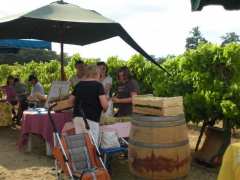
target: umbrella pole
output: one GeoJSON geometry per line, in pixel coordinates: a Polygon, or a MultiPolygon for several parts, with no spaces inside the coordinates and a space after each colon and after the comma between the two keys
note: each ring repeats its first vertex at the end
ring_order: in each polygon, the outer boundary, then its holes
{"type": "Polygon", "coordinates": [[[64,54],[63,53],[64,49],[64,45],[62,41],[60,45],[61,45],[61,52],[60,56],[61,66],[61,79],[62,81],[65,80],[64,73],[64,54]]]}

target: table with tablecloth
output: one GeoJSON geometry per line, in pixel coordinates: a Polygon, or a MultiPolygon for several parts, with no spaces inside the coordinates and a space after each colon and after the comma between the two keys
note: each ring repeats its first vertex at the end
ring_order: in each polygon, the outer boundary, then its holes
{"type": "Polygon", "coordinates": [[[224,155],[221,168],[218,176],[218,180],[240,180],[240,143],[234,143],[230,145],[229,146],[226,151],[224,155]]]}
{"type": "MultiPolygon", "coordinates": [[[[47,111],[27,110],[29,111],[24,111],[23,116],[20,138],[18,144],[19,149],[20,149],[27,144],[28,140],[29,134],[35,134],[39,135],[49,144],[51,148],[54,146],[53,133],[53,129],[48,116],[47,111]]],[[[52,116],[56,125],[57,129],[60,133],[65,123],[71,121],[72,117],[72,112],[67,111],[65,112],[60,112],[58,113],[52,112],[52,116]]]]}

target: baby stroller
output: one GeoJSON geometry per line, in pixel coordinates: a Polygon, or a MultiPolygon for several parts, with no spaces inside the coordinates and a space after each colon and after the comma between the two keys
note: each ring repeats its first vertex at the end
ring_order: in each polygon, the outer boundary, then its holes
{"type": "Polygon", "coordinates": [[[100,154],[90,130],[88,123],[85,117],[84,113],[82,113],[84,117],[85,126],[89,133],[84,133],[76,134],[74,129],[69,130],[64,134],[61,135],[57,130],[53,119],[51,115],[51,111],[55,105],[50,106],[48,110],[49,119],[51,122],[56,140],[56,145],[53,150],[53,155],[56,160],[55,164],[56,166],[57,175],[58,179],[62,179],[62,174],[66,175],[72,180],[111,180],[110,176],[100,156],[100,154]]]}

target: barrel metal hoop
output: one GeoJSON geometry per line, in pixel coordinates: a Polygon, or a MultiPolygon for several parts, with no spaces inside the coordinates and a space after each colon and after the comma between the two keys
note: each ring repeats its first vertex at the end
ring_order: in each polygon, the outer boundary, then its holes
{"type": "Polygon", "coordinates": [[[139,127],[147,127],[154,128],[169,127],[180,126],[186,124],[185,120],[181,120],[172,122],[162,122],[160,121],[158,122],[162,124],[157,124],[154,122],[150,122],[152,123],[151,125],[148,121],[148,124],[144,124],[143,122],[139,122],[134,120],[130,123],[133,123],[131,124],[139,127]]]}
{"type": "Polygon", "coordinates": [[[182,120],[186,121],[185,120],[185,115],[183,114],[179,114],[181,115],[173,116],[146,116],[136,115],[132,115],[132,118],[138,121],[143,122],[160,122],[158,121],[165,122],[172,122],[182,120]]]}
{"type": "Polygon", "coordinates": [[[173,148],[186,145],[190,142],[189,141],[188,139],[186,140],[181,141],[176,143],[166,144],[149,144],[133,140],[134,139],[129,139],[129,144],[145,148],[152,148],[156,149],[163,148],[173,148]]]}
{"type": "MultiPolygon", "coordinates": [[[[136,174],[133,172],[133,177],[134,175],[135,180],[148,180],[152,177],[146,177],[140,176],[136,174]]],[[[180,176],[172,179],[172,178],[170,179],[175,180],[181,180],[187,176],[185,174],[184,176],[180,176]]],[[[162,179],[166,179],[168,177],[164,176],[163,175],[162,179]]],[[[158,176],[158,178],[162,178],[160,177],[158,176]]]]}

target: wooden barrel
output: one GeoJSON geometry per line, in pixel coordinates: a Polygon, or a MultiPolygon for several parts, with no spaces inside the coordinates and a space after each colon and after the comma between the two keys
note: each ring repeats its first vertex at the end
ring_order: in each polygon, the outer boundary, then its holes
{"type": "Polygon", "coordinates": [[[184,115],[167,117],[147,116],[135,116],[133,121],[130,133],[129,144],[129,149],[128,153],[129,163],[130,170],[132,174],[140,179],[174,179],[186,176],[190,168],[191,157],[187,130],[184,115]]]}

